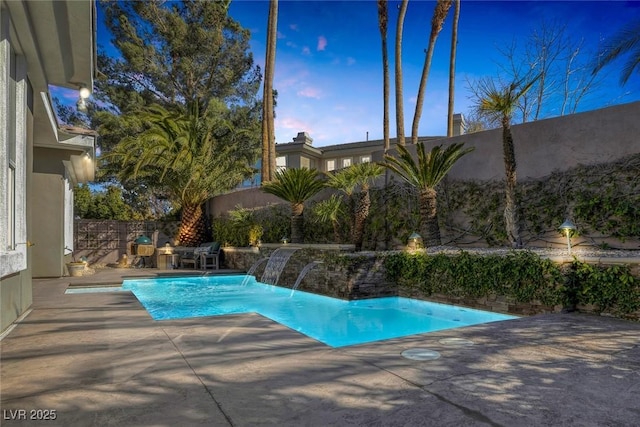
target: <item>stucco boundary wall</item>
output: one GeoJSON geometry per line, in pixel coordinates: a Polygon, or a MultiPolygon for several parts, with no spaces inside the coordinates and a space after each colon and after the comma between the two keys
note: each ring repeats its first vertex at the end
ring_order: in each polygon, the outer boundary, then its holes
{"type": "MultiPolygon", "coordinates": [[[[565,171],[580,165],[609,163],[640,152],[640,101],[592,111],[520,124],[512,125],[518,176],[518,180],[540,179],[558,171],[565,171]]],[[[456,162],[448,176],[454,180],[473,180],[482,181],[503,180],[504,168],[502,146],[502,129],[497,129],[427,141],[427,148],[442,144],[462,143],[476,149],[456,162]]],[[[248,209],[283,203],[277,197],[263,193],[259,187],[239,190],[212,198],[207,205],[207,211],[211,216],[216,217],[240,206],[248,209]]],[[[373,161],[383,161],[383,151],[382,147],[372,154],[373,161]]],[[[408,144],[408,150],[415,151],[414,147],[408,144]]]]}
{"type": "MultiPolygon", "coordinates": [[[[518,180],[541,179],[557,171],[565,171],[581,165],[590,165],[612,162],[640,152],[640,101],[592,111],[520,124],[513,125],[512,130],[517,167],[518,180]]],[[[426,142],[428,149],[441,144],[465,143],[465,146],[475,147],[474,152],[462,157],[453,167],[447,177],[457,180],[472,180],[487,181],[504,179],[504,166],[502,146],[502,128],[435,140],[426,142]]],[[[373,161],[381,161],[383,157],[383,150],[374,153],[373,161]]],[[[409,150],[415,152],[415,148],[408,144],[409,150]]]]}
{"type": "MultiPolygon", "coordinates": [[[[537,301],[523,303],[505,295],[493,295],[476,298],[472,297],[461,297],[442,294],[425,295],[415,290],[406,289],[387,279],[384,264],[385,257],[388,253],[367,252],[353,253],[353,245],[289,245],[289,247],[300,247],[288,261],[277,284],[279,286],[292,288],[304,266],[314,261],[324,261],[308,272],[296,289],[337,298],[352,300],[390,296],[403,296],[436,302],[516,315],[531,315],[547,313],[558,313],[570,308],[585,313],[598,314],[597,306],[579,305],[575,307],[549,306],[537,301]]],[[[225,268],[248,271],[255,262],[268,257],[280,245],[268,244],[258,248],[223,248],[225,268]]],[[[580,257],[581,262],[605,266],[618,265],[631,265],[631,273],[640,281],[640,258],[636,257],[580,257]]],[[[574,258],[567,256],[543,256],[553,262],[562,265],[566,265],[572,262],[574,258]]],[[[265,262],[255,272],[255,277],[259,281],[264,271],[265,262]]],[[[627,317],[640,319],[640,309],[627,317]]],[[[613,316],[611,312],[603,311],[600,315],[613,316]]]]}

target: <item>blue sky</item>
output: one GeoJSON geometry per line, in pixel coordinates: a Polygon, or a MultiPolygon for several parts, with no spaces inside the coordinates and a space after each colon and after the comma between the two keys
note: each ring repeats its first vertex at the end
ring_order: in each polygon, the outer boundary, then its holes
{"type": "MultiPolygon", "coordinates": [[[[274,87],[278,90],[276,117],[276,142],[281,143],[291,142],[298,132],[307,131],[314,140],[313,145],[320,146],[381,138],[383,108],[382,83],[381,44],[375,0],[321,1],[279,0],[277,53],[274,87]]],[[[640,18],[640,1],[504,1],[462,0],[459,28],[456,80],[455,112],[467,113],[472,103],[467,81],[487,76],[496,76],[499,68],[497,63],[503,59],[498,50],[512,44],[522,47],[528,37],[544,20],[566,25],[566,31],[575,42],[583,40],[582,51],[595,53],[601,43],[612,36],[629,21],[640,18]]],[[[404,25],[403,48],[403,62],[405,133],[410,136],[417,92],[435,1],[410,0],[404,25]]],[[[447,92],[452,9],[437,42],[427,87],[419,135],[446,135],[447,92]]],[[[620,68],[624,61],[618,61],[604,69],[602,85],[582,102],[579,111],[591,110],[611,105],[640,100],[640,76],[634,75],[624,87],[619,84],[620,68]]],[[[256,64],[264,65],[267,20],[269,4],[267,0],[233,0],[229,14],[252,33],[251,48],[256,64]]],[[[395,138],[394,57],[395,30],[399,1],[390,1],[388,38],[390,67],[390,135],[395,138]]],[[[98,13],[98,44],[112,52],[107,31],[98,13]]],[[[52,93],[63,101],[75,104],[77,93],[53,88],[52,93]]]]}
{"type": "MultiPolygon", "coordinates": [[[[300,131],[308,131],[317,146],[365,140],[382,138],[382,84],[381,43],[377,20],[377,6],[374,0],[346,1],[294,1],[281,0],[279,4],[277,49],[274,87],[278,90],[276,117],[276,139],[278,143],[289,142],[300,131]]],[[[459,28],[455,106],[455,112],[466,112],[472,104],[466,80],[497,75],[499,55],[497,47],[510,45],[514,40],[521,46],[529,34],[545,19],[566,24],[567,30],[575,40],[584,39],[583,50],[595,50],[601,41],[611,36],[629,20],[640,15],[640,1],[484,1],[462,0],[459,28]]],[[[403,49],[404,90],[406,133],[410,134],[418,87],[430,30],[430,24],[435,2],[410,0],[404,26],[403,49]]],[[[452,11],[438,40],[425,96],[424,108],[419,135],[446,135],[447,87],[452,11]]],[[[234,0],[229,13],[252,33],[251,47],[257,64],[264,65],[268,1],[234,0]]],[[[640,79],[634,76],[624,88],[619,83],[619,62],[606,68],[606,80],[599,91],[584,101],[580,110],[589,110],[609,105],[640,100],[640,79]]],[[[391,137],[395,136],[395,120],[393,76],[395,28],[399,2],[390,2],[388,39],[391,75],[390,126],[391,137]]]]}

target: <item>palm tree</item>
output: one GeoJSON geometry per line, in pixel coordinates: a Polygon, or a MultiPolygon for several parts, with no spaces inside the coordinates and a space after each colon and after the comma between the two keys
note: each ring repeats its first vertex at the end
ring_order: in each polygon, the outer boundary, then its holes
{"type": "Polygon", "coordinates": [[[453,166],[461,157],[474,150],[474,146],[462,149],[465,143],[453,144],[444,149],[440,145],[433,148],[430,152],[426,154],[424,143],[420,142],[416,145],[417,157],[417,163],[409,152],[406,147],[398,146],[398,158],[385,154],[385,161],[383,165],[397,174],[404,180],[418,190],[418,198],[420,215],[419,224],[419,231],[423,238],[426,246],[437,246],[441,244],[440,233],[437,218],[437,192],[435,187],[443,179],[453,166]]]}
{"type": "Polygon", "coordinates": [[[274,77],[277,28],[278,0],[270,0],[268,20],[266,56],[265,65],[265,76],[263,88],[262,151],[262,169],[261,178],[262,182],[269,182],[274,178],[275,168],[275,137],[274,114],[274,100],[273,81],[274,77]]]}
{"type": "Polygon", "coordinates": [[[449,82],[448,116],[447,117],[447,137],[453,137],[453,125],[454,103],[455,70],[456,59],[457,41],[458,27],[460,11],[460,0],[454,0],[454,14],[452,30],[452,37],[450,55],[449,82]]]}
{"type": "Polygon", "coordinates": [[[401,145],[405,145],[404,119],[403,100],[403,87],[402,64],[402,39],[404,19],[405,17],[408,5],[408,0],[402,0],[399,11],[396,29],[395,54],[395,83],[396,105],[396,120],[397,144],[401,145]]]}
{"type": "Polygon", "coordinates": [[[512,118],[520,98],[525,95],[539,77],[538,76],[525,84],[522,80],[498,87],[492,79],[481,80],[478,87],[478,93],[480,97],[477,102],[476,108],[478,115],[500,123],[502,127],[502,138],[506,180],[505,187],[505,208],[504,215],[506,231],[510,244],[515,248],[522,248],[522,242],[519,228],[518,207],[516,201],[515,192],[517,183],[515,150],[511,127],[512,118]]]}
{"type": "Polygon", "coordinates": [[[384,149],[385,154],[389,150],[390,146],[389,133],[389,69],[388,58],[387,37],[388,13],[387,0],[377,0],[379,28],[381,35],[382,45],[383,79],[383,101],[384,105],[383,110],[383,127],[384,149]]]}
{"type": "Polygon", "coordinates": [[[340,243],[341,237],[339,227],[339,219],[343,212],[344,208],[344,203],[341,197],[336,194],[332,194],[330,198],[322,201],[316,204],[313,209],[320,222],[331,222],[333,229],[335,243],[340,243]]]}
{"type": "Polygon", "coordinates": [[[351,166],[331,175],[326,185],[330,187],[338,189],[342,191],[350,198],[354,195],[356,189],[361,189],[354,204],[354,214],[353,219],[354,223],[352,231],[352,238],[356,251],[361,251],[364,238],[364,228],[370,211],[371,203],[370,195],[369,191],[371,183],[384,172],[383,166],[374,163],[360,163],[351,166]]]}
{"type": "Polygon", "coordinates": [[[631,76],[635,70],[640,70],[640,20],[636,19],[620,30],[611,40],[607,42],[603,50],[599,56],[597,64],[594,66],[593,73],[597,73],[602,68],[620,57],[629,54],[621,74],[621,84],[625,84],[631,76]]]}
{"type": "Polygon", "coordinates": [[[451,1],[445,0],[437,0],[431,24],[431,31],[429,40],[429,44],[427,49],[416,102],[416,107],[412,125],[412,137],[411,135],[412,144],[417,144],[418,140],[419,125],[421,117],[424,100],[424,95],[426,88],[427,80],[432,60],[433,53],[438,35],[441,30],[451,5],[451,1]]]}
{"type": "Polygon", "coordinates": [[[271,194],[291,203],[292,216],[291,217],[291,243],[303,243],[304,237],[304,202],[320,191],[324,186],[316,169],[299,168],[282,170],[275,173],[275,180],[263,184],[262,188],[264,192],[271,194]]]}
{"type": "Polygon", "coordinates": [[[170,111],[158,105],[152,105],[140,114],[142,121],[147,123],[147,128],[139,134],[125,138],[107,155],[120,165],[119,179],[123,182],[139,180],[165,193],[169,200],[182,209],[182,218],[178,238],[183,246],[197,246],[207,237],[206,220],[202,207],[203,203],[214,195],[232,188],[255,172],[250,165],[256,160],[256,146],[247,143],[243,130],[234,129],[216,110],[216,103],[212,102],[204,112],[200,112],[197,103],[192,104],[187,111],[170,111]]]}

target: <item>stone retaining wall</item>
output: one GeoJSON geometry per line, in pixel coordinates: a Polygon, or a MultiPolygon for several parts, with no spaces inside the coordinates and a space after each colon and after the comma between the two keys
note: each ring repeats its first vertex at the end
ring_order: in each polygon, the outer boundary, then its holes
{"type": "MultiPolygon", "coordinates": [[[[569,309],[575,309],[582,312],[597,314],[599,310],[594,306],[580,305],[576,307],[550,306],[537,301],[523,303],[516,301],[513,297],[494,295],[476,298],[436,294],[426,295],[419,290],[400,287],[387,279],[384,267],[384,253],[363,252],[354,254],[352,245],[292,245],[288,247],[300,247],[293,254],[287,263],[276,285],[292,288],[300,273],[306,265],[314,261],[324,262],[309,271],[297,289],[328,296],[350,300],[391,296],[401,296],[448,304],[459,305],[484,310],[519,315],[530,315],[546,313],[556,313],[569,309]]],[[[256,248],[223,248],[223,267],[247,271],[256,261],[270,256],[273,251],[282,245],[269,244],[256,248]]],[[[580,261],[603,265],[628,264],[632,266],[631,273],[640,280],[640,260],[635,258],[596,258],[580,261]]],[[[565,264],[573,260],[568,257],[549,257],[558,264],[565,264]]],[[[266,263],[265,261],[254,273],[257,280],[261,279],[266,263]]],[[[627,317],[640,319],[640,310],[627,317]]],[[[605,311],[600,315],[614,315],[605,311]]]]}
{"type": "Polygon", "coordinates": [[[518,302],[512,297],[500,295],[492,295],[485,297],[474,298],[472,297],[459,297],[442,294],[436,294],[426,295],[418,290],[402,288],[398,291],[400,296],[425,300],[441,303],[468,307],[481,310],[524,316],[547,313],[557,313],[562,312],[565,308],[561,305],[551,306],[545,305],[538,301],[528,303],[518,302]]]}
{"type": "MultiPolygon", "coordinates": [[[[343,299],[357,299],[397,295],[397,285],[386,280],[383,264],[383,259],[373,254],[362,254],[352,253],[354,245],[291,245],[287,247],[300,247],[293,254],[287,263],[276,285],[292,288],[301,272],[305,266],[314,261],[323,262],[309,271],[296,289],[343,299]],[[338,259],[337,254],[345,255],[338,259]]],[[[266,244],[258,248],[223,248],[224,258],[223,267],[247,271],[259,260],[269,256],[282,245],[266,244]]],[[[259,281],[266,266],[266,261],[253,272],[255,276],[259,281]]]]}

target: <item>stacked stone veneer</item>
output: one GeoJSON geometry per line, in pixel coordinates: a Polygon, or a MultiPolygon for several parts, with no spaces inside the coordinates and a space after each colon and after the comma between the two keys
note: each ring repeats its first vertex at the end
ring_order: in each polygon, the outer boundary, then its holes
{"type": "MultiPolygon", "coordinates": [[[[278,281],[277,285],[285,287],[293,287],[300,273],[306,265],[314,261],[323,261],[308,272],[297,289],[343,299],[357,299],[398,295],[397,285],[386,279],[383,264],[383,258],[371,253],[352,253],[354,245],[288,245],[288,247],[300,247],[291,257],[287,263],[278,281]],[[336,258],[339,254],[344,256],[336,258]],[[339,262],[334,262],[338,258],[339,262]]],[[[224,258],[223,267],[247,271],[256,261],[269,256],[281,245],[264,245],[259,248],[223,248],[224,258]]],[[[260,280],[267,262],[259,266],[254,275],[260,280]]]]}
{"type": "Polygon", "coordinates": [[[566,309],[561,305],[551,306],[545,305],[538,301],[524,303],[518,302],[512,297],[494,294],[486,297],[460,297],[442,294],[434,294],[426,295],[418,290],[401,288],[399,294],[401,296],[448,304],[459,305],[482,310],[517,315],[530,315],[546,313],[557,313],[566,309]]]}
{"type": "MultiPolygon", "coordinates": [[[[526,302],[518,302],[512,297],[500,295],[493,295],[481,297],[463,297],[440,294],[427,295],[418,290],[399,286],[387,279],[384,264],[385,253],[353,253],[352,245],[300,245],[300,249],[293,254],[284,268],[277,285],[290,288],[294,285],[299,274],[308,263],[315,261],[323,261],[323,263],[310,270],[297,288],[306,291],[343,299],[359,299],[390,296],[402,296],[449,304],[459,305],[496,312],[523,315],[560,312],[567,309],[576,309],[581,312],[598,313],[597,307],[585,305],[574,307],[565,307],[561,305],[549,306],[538,301],[526,302]]],[[[257,261],[270,255],[280,245],[265,245],[259,248],[224,248],[224,267],[246,271],[257,261]]],[[[582,260],[603,265],[621,264],[622,260],[600,258],[596,260],[582,260]]],[[[640,264],[632,264],[632,274],[640,279],[640,264]]],[[[266,261],[254,273],[259,281],[264,271],[266,261]]],[[[567,259],[553,259],[561,265],[571,261],[567,259]]],[[[640,318],[640,310],[629,315],[630,318],[640,318]]],[[[605,311],[601,315],[613,315],[605,311]]]]}

